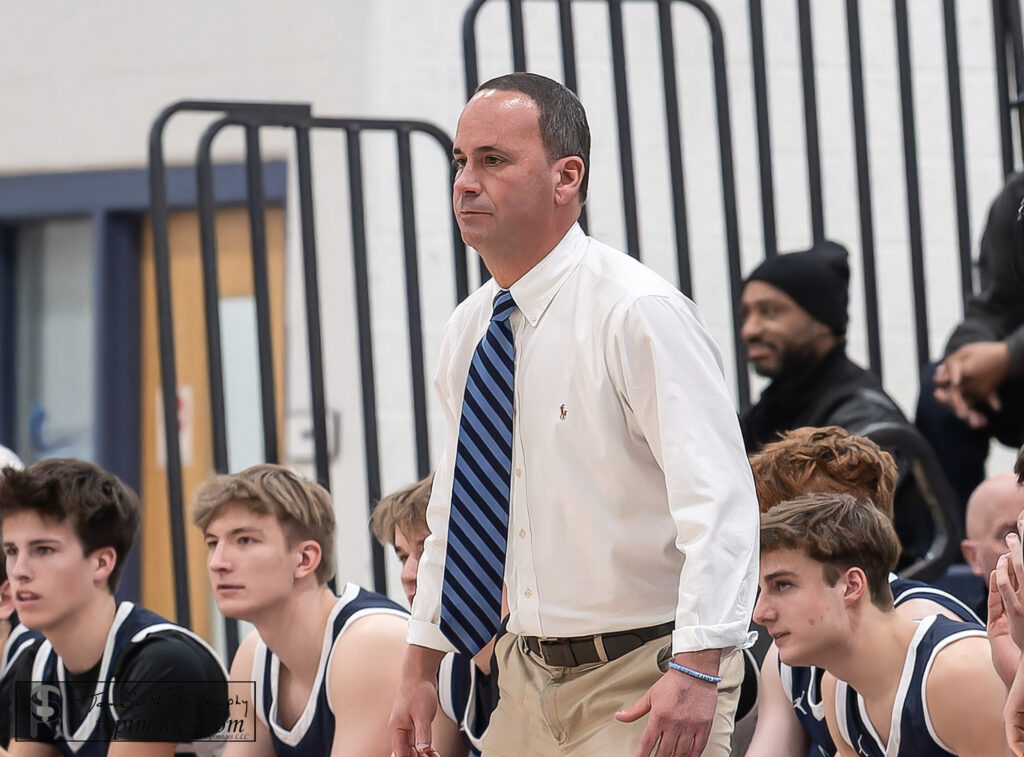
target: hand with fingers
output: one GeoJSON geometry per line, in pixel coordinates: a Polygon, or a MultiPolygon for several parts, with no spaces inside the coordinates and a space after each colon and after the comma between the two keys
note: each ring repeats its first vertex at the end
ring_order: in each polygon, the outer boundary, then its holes
{"type": "Polygon", "coordinates": [[[707,745],[717,704],[717,685],[670,669],[634,705],[614,716],[621,722],[633,722],[649,713],[649,719],[635,757],[699,757],[707,745]]]}
{"type": "Polygon", "coordinates": [[[934,379],[936,387],[934,394],[936,400],[952,409],[957,416],[972,428],[983,428],[988,422],[987,416],[977,408],[985,404],[996,412],[1001,411],[1001,403],[998,394],[999,387],[1008,376],[1011,368],[1008,346],[1003,342],[978,342],[965,345],[948,356],[937,368],[934,379]]]}
{"type": "Polygon", "coordinates": [[[1010,687],[1004,711],[1004,719],[1007,742],[1013,754],[1019,757],[1024,757],[1024,670],[1018,668],[1016,677],[1010,687]]]}
{"type": "Polygon", "coordinates": [[[1006,686],[1010,687],[1015,678],[1022,651],[1014,641],[1010,632],[1010,626],[996,580],[996,574],[994,570],[989,577],[987,615],[987,630],[994,667],[1006,686]]]}
{"type": "Polygon", "coordinates": [[[1015,533],[1011,533],[1006,536],[1008,553],[1000,557],[994,572],[994,580],[1000,595],[1011,638],[1018,648],[1024,648],[1024,559],[1020,537],[1015,533]]]}
{"type": "Polygon", "coordinates": [[[437,670],[443,653],[411,645],[407,650],[401,682],[396,696],[389,723],[391,732],[394,757],[441,757],[432,747],[432,724],[438,708],[437,689],[437,670]]]}

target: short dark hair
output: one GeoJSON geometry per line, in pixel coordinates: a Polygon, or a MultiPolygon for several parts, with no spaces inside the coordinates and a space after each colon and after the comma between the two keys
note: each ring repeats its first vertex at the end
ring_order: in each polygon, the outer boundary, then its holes
{"type": "Polygon", "coordinates": [[[591,136],[585,110],[577,96],[561,83],[537,74],[521,72],[516,72],[493,78],[477,87],[476,93],[490,89],[521,92],[529,97],[536,103],[539,114],[539,129],[548,159],[553,161],[568,156],[577,156],[583,161],[584,171],[580,186],[580,202],[586,201],[590,172],[590,156],[591,136]]]}
{"type": "Polygon", "coordinates": [[[893,597],[888,580],[889,573],[895,568],[900,552],[900,543],[891,520],[871,502],[843,493],[819,493],[806,495],[779,504],[761,515],[760,550],[762,554],[784,549],[801,552],[824,566],[824,577],[833,586],[844,571],[852,567],[861,568],[867,577],[871,602],[884,611],[893,609],[893,597]]]}
{"type": "Polygon", "coordinates": [[[412,532],[427,531],[426,512],[435,475],[432,473],[420,481],[402,488],[381,498],[372,512],[371,524],[374,535],[381,544],[390,544],[394,545],[396,530],[401,529],[407,536],[412,532]]]}
{"type": "Polygon", "coordinates": [[[103,547],[113,547],[116,553],[115,565],[106,582],[112,593],[116,588],[139,525],[139,501],[136,493],[116,476],[91,463],[69,458],[54,458],[36,462],[21,471],[6,467],[0,483],[0,529],[6,518],[24,511],[35,512],[40,518],[68,523],[81,543],[83,554],[88,555],[103,547]]]}

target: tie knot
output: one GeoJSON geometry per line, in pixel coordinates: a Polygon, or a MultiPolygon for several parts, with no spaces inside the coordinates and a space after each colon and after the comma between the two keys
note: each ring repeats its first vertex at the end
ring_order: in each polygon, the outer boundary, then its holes
{"type": "Polygon", "coordinates": [[[501,322],[507,320],[516,308],[516,305],[509,290],[501,290],[495,297],[493,304],[493,309],[491,322],[501,322]]]}

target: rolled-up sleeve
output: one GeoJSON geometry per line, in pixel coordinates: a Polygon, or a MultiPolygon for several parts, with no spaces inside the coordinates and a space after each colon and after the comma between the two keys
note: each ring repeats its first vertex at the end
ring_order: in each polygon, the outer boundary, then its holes
{"type": "Polygon", "coordinates": [[[724,379],[720,354],[691,303],[683,297],[645,296],[632,303],[624,314],[618,351],[621,358],[627,402],[665,476],[669,511],[675,527],[675,546],[683,556],[673,638],[673,653],[720,648],[727,650],[749,646],[757,636],[748,631],[756,592],[759,549],[759,513],[750,469],[733,404],[724,379]]]}

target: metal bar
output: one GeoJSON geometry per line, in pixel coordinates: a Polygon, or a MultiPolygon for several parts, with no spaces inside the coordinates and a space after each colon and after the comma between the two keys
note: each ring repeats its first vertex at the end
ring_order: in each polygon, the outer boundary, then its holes
{"type": "Polygon", "coordinates": [[[736,360],[736,375],[738,399],[741,410],[746,410],[750,405],[750,389],[744,344],[740,336],[740,327],[742,323],[742,311],[740,301],[742,290],[742,275],[733,155],[724,34],[717,14],[705,0],[686,0],[704,16],[709,28],[712,50],[717,122],[719,135],[721,181],[733,322],[733,347],[736,360]]]}
{"type": "Polygon", "coordinates": [[[636,192],[626,69],[625,46],[621,4],[623,0],[608,0],[608,8],[615,93],[619,147],[619,152],[627,252],[634,258],[640,259],[640,246],[636,199],[636,192]]]}
{"type": "Polygon", "coordinates": [[[487,0],[474,0],[467,9],[463,17],[463,55],[466,91],[466,99],[471,98],[476,88],[480,82],[479,78],[475,26],[475,20],[480,9],[487,0]]]}
{"type": "Polygon", "coordinates": [[[804,108],[805,144],[807,157],[808,187],[810,203],[812,234],[815,244],[821,241],[825,238],[824,223],[823,196],[819,140],[812,26],[810,0],[798,0],[798,18],[800,37],[801,67],[804,108]]]}
{"type": "Polygon", "coordinates": [[[1004,0],[992,0],[992,7],[997,95],[996,100],[999,118],[1001,158],[1004,178],[1013,172],[1014,162],[1009,96],[1010,91],[1008,71],[1007,23],[1004,10],[1004,0]]]}
{"type": "Polygon", "coordinates": [[[681,138],[682,127],[679,107],[672,19],[672,9],[671,0],[658,0],[659,34],[661,48],[668,151],[676,248],[677,275],[681,291],[688,296],[693,297],[686,199],[681,138]]]}
{"type": "Polygon", "coordinates": [[[170,529],[174,575],[175,612],[177,622],[186,627],[191,627],[190,601],[188,590],[188,571],[187,548],[184,523],[181,461],[178,423],[176,367],[173,325],[173,317],[166,189],[166,168],[163,151],[163,131],[167,121],[179,109],[172,105],[159,115],[151,128],[149,144],[149,170],[152,230],[154,249],[156,299],[160,353],[160,370],[164,424],[170,529]]]}
{"type": "Polygon", "coordinates": [[[420,299],[419,273],[414,201],[412,187],[412,168],[409,131],[397,131],[398,166],[405,265],[407,318],[409,341],[409,354],[412,373],[412,392],[417,468],[419,477],[424,478],[429,474],[431,467],[429,451],[429,434],[427,420],[427,392],[424,365],[420,299]]]}
{"type": "Polygon", "coordinates": [[[766,74],[767,70],[762,5],[760,0],[749,0],[750,31],[758,146],[759,169],[764,251],[767,258],[777,254],[777,241],[770,128],[766,74]]]}
{"type": "Polygon", "coordinates": [[[962,299],[965,304],[972,291],[971,243],[966,168],[966,157],[956,15],[955,0],[943,0],[943,14],[945,38],[952,156],[954,179],[962,299]]]}
{"type": "MultiPolygon", "coordinates": [[[[1013,53],[1014,69],[1014,85],[1012,91],[1014,103],[1018,103],[1024,94],[1024,39],[1022,27],[1021,12],[1018,0],[1007,0],[1007,12],[1006,20],[1013,53]]],[[[1022,155],[1024,155],[1024,109],[1018,106],[1017,113],[1018,138],[1021,142],[1022,155]]]]}
{"type": "Polygon", "coordinates": [[[921,368],[928,361],[929,353],[927,307],[924,277],[923,242],[922,236],[919,187],[910,46],[906,0],[895,0],[895,12],[905,167],[907,191],[908,217],[912,281],[915,310],[915,325],[918,363],[921,368]]]}
{"type": "Polygon", "coordinates": [[[262,177],[262,164],[259,127],[254,125],[246,125],[246,166],[254,292],[259,353],[264,456],[268,462],[276,463],[280,461],[277,421],[271,316],[265,221],[265,206],[262,177]]]}
{"type": "MultiPolygon", "coordinates": [[[[17,236],[16,227],[0,224],[0,355],[16,355],[17,273],[17,236]]],[[[15,448],[16,400],[16,373],[13,360],[4,360],[0,365],[0,443],[11,448],[15,448]]]]}
{"type": "MultiPolygon", "coordinates": [[[[561,43],[563,71],[563,80],[566,87],[578,95],[579,91],[576,61],[575,39],[572,12],[572,0],[557,0],[559,12],[559,27],[561,43]]],[[[586,232],[588,228],[588,214],[586,204],[583,204],[579,221],[581,228],[586,232]]]]}
{"type": "Polygon", "coordinates": [[[851,106],[853,117],[861,246],[869,363],[870,369],[881,378],[882,372],[882,361],[879,319],[879,309],[871,196],[870,165],[868,150],[867,126],[860,29],[859,0],[846,0],[847,30],[851,87],[851,106]]]}
{"type": "MultiPolygon", "coordinates": [[[[351,129],[347,133],[350,199],[360,361],[360,371],[363,405],[364,447],[368,494],[368,511],[381,496],[379,449],[377,425],[369,284],[365,224],[360,133],[358,129],[351,129]]],[[[372,539],[371,543],[374,589],[381,592],[386,591],[386,575],[383,549],[372,539]]]]}
{"type": "Polygon", "coordinates": [[[326,404],[317,261],[310,142],[308,126],[298,126],[296,130],[296,155],[302,247],[307,345],[309,360],[310,386],[316,480],[330,492],[331,488],[326,418],[328,410],[326,404]]]}
{"type": "Polygon", "coordinates": [[[214,122],[203,133],[197,151],[197,203],[198,207],[203,281],[203,298],[205,314],[213,462],[214,468],[218,473],[227,473],[229,465],[226,426],[226,415],[223,373],[223,358],[219,312],[219,289],[215,224],[215,208],[212,159],[212,143],[218,133],[225,127],[236,122],[232,119],[225,118],[214,122]]]}
{"type": "Polygon", "coordinates": [[[527,72],[524,22],[522,4],[522,0],[508,0],[513,59],[513,70],[517,72],[527,72]]]}

